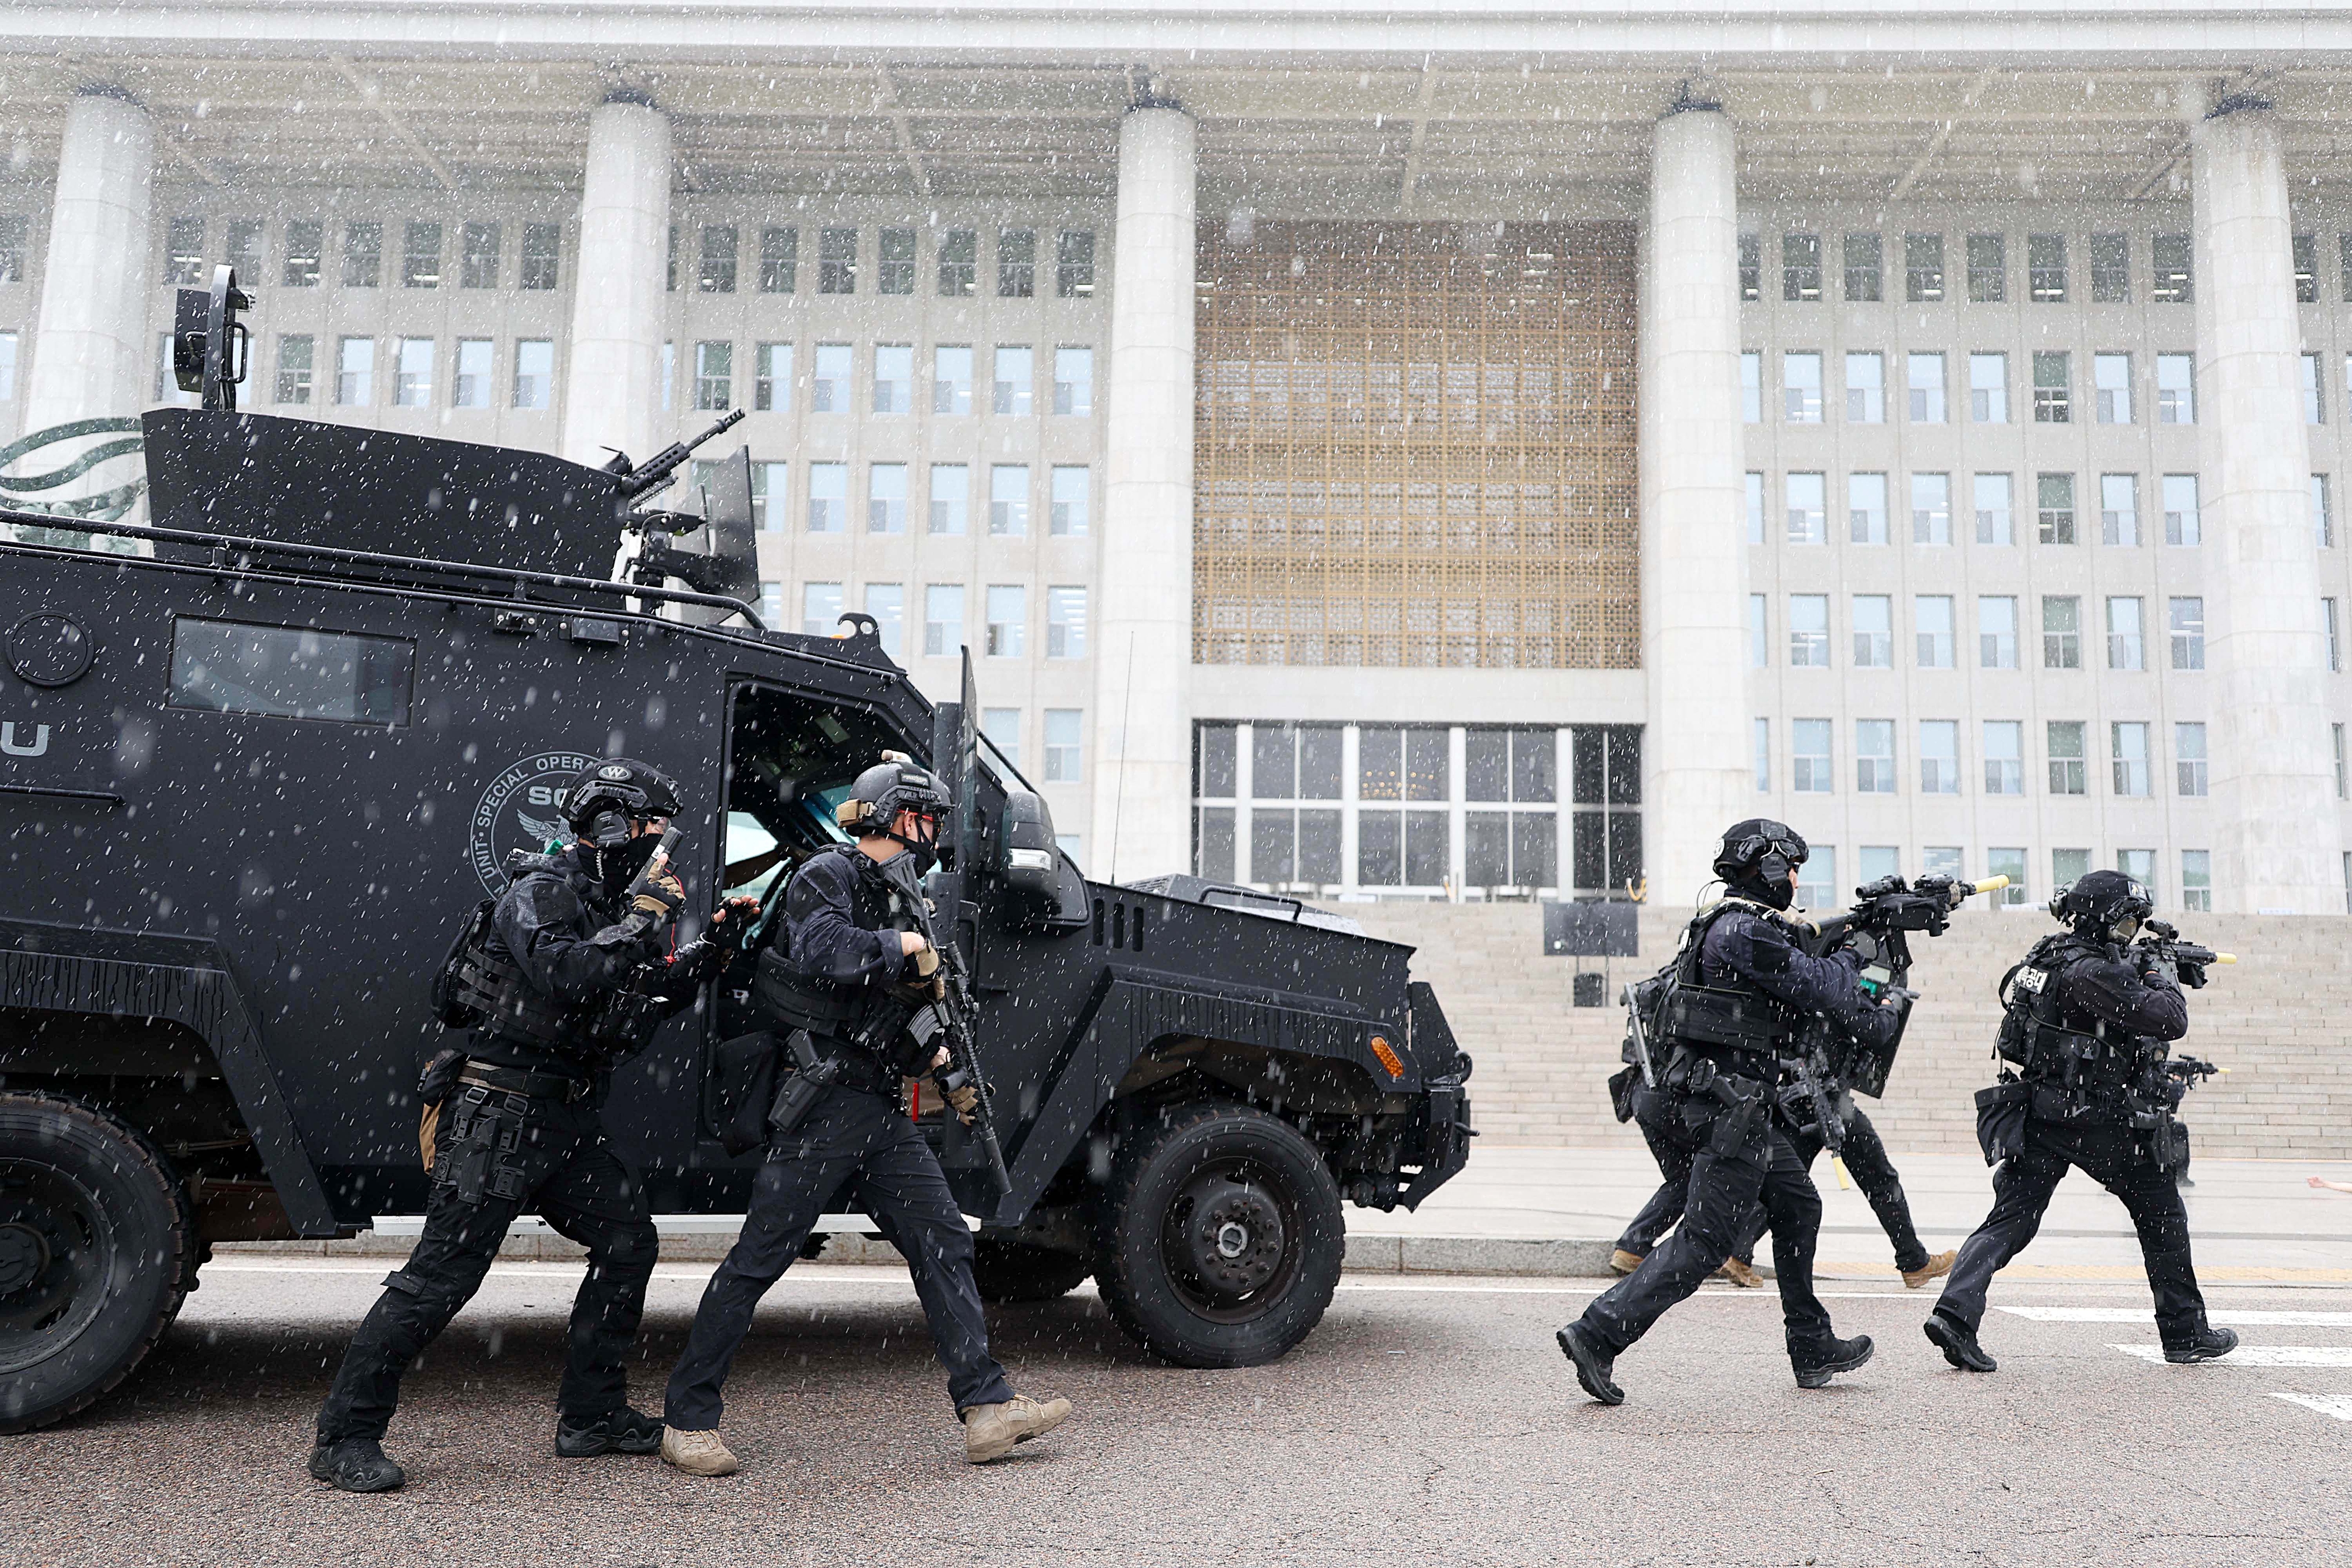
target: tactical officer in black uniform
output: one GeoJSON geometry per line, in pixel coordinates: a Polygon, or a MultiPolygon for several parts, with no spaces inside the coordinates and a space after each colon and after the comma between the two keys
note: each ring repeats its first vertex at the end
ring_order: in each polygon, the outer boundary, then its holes
{"type": "Polygon", "coordinates": [[[403,1373],[478,1290],[514,1218],[528,1208],[588,1249],[588,1266],[571,1319],[567,1368],[558,1393],[557,1453],[565,1457],[656,1451],[661,1426],[626,1405],[624,1359],[635,1336],[658,1243],[643,1187],[609,1148],[599,1113],[614,1064],[643,1047],[660,1019],[689,1005],[703,980],[725,963],[726,946],[706,939],[669,955],[666,936],[685,895],[667,867],[641,879],[680,803],[674,782],[647,764],[620,758],[588,768],[566,794],[562,811],[578,840],[547,855],[517,854],[485,931],[453,959],[485,1019],[462,1054],[444,1052],[420,1088],[426,1103],[432,1183],[422,1237],[353,1338],[318,1421],[310,1473],[348,1491],[381,1491],[402,1486],[405,1475],[381,1449],[403,1373]]]}
{"type": "Polygon", "coordinates": [[[1998,1364],[1977,1341],[1991,1277],[2031,1241],[2056,1186],[2070,1166],[2081,1168],[2123,1201],[2139,1236],[2166,1360],[2180,1364],[2216,1359],[2237,1346],[2235,1332],[2210,1327],[2193,1271],[2187,1217],[2174,1177],[2188,1151],[2185,1131],[2172,1115],[2183,1089],[2164,1067],[2168,1043],[2187,1033],[2187,1011],[2180,986],[2202,988],[2203,967],[2131,941],[2152,909],[2145,886],[2118,872],[2098,871],[2075,881],[2050,906],[2071,930],[2041,940],[2003,981],[2005,1017],[1997,1048],[2006,1062],[1999,1084],[1979,1092],[1979,1138],[1994,1169],[1995,1207],[1968,1240],[1924,1331],[1954,1367],[1991,1374],[1998,1364]]]}
{"type": "Polygon", "coordinates": [[[1675,1233],[1556,1336],[1587,1394],[1606,1404],[1621,1404],[1624,1395],[1612,1379],[1612,1362],[1673,1305],[1686,1297],[1738,1248],[1750,1211],[1760,1199],[1776,1238],[1776,1278],[1783,1302],[1785,1339],[1800,1386],[1817,1387],[1868,1361],[1874,1347],[1867,1335],[1840,1341],[1811,1286],[1811,1265],[1822,1208],[1776,1099],[1779,1058],[1804,1016],[1818,1012],[1857,1039],[1875,1046],[1892,1035],[1898,1017],[1861,988],[1858,959],[1847,950],[1817,959],[1803,952],[1785,915],[1807,847],[1785,824],[1750,819],[1727,831],[1714,867],[1729,891],[1693,919],[1654,1010],[1654,1049],[1664,1052],[1664,1129],[1689,1151],[1691,1169],[1686,1217],[1675,1233]]]}
{"type": "MultiPolygon", "coordinates": [[[[855,841],[816,852],[793,872],[784,896],[785,943],[761,956],[757,1000],[777,1030],[792,1033],[800,1086],[778,1094],[768,1148],[740,1239],[711,1278],[667,1389],[663,1458],[694,1475],[731,1475],[739,1463],[719,1437],[722,1385],[760,1299],[798,1256],[824,1204],[844,1188],[906,1258],[943,1364],[971,1463],[988,1462],[1061,1423],[1071,1406],[1015,1394],[990,1350],[973,1271],[974,1244],[934,1153],[904,1111],[902,1083],[946,1062],[907,1029],[908,995],[929,998],[939,962],[906,910],[913,877],[891,877],[883,867],[902,855],[918,873],[929,864],[948,798],[929,773],[893,752],[856,779],[836,817],[855,841]]],[[[948,1103],[968,1119],[976,1099],[969,1085],[947,1092],[948,1103]]]]}

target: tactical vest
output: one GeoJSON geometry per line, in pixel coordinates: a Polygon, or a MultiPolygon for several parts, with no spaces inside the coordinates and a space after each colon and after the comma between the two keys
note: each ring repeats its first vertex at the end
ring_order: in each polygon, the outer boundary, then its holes
{"type": "Polygon", "coordinates": [[[2063,935],[2042,938],[2004,977],[1997,989],[2005,1011],[1995,1046],[2000,1058],[2018,1067],[2020,1076],[2030,1083],[2072,1083],[2074,1088],[2119,1090],[2126,1086],[2137,1066],[2141,1051],[2137,1038],[2100,1018],[2071,1011],[2066,1005],[2063,973],[2076,962],[2097,955],[2095,949],[2074,937],[2063,935]]]}
{"type": "Polygon", "coordinates": [[[1777,1056],[1794,1033],[1797,1021],[1790,1009],[1748,977],[1734,972],[1727,983],[1706,984],[1701,958],[1704,943],[1715,922],[1736,908],[1760,907],[1727,900],[1700,912],[1686,929],[1680,950],[1663,977],[1665,983],[1657,1005],[1655,1033],[1660,1041],[1718,1059],[1721,1065],[1737,1065],[1739,1055],[1777,1056]]]}

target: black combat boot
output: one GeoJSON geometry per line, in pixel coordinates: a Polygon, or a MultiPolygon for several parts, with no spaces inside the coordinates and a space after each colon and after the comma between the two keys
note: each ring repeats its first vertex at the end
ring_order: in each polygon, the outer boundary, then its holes
{"type": "Polygon", "coordinates": [[[378,1438],[366,1437],[352,1437],[316,1446],[309,1460],[309,1471],[313,1477],[347,1491],[369,1493],[397,1490],[404,1484],[404,1470],[383,1453],[378,1438]]]}
{"type": "Polygon", "coordinates": [[[1613,1356],[1601,1354],[1578,1323],[1571,1323],[1558,1330],[1555,1340],[1574,1366],[1580,1385],[1595,1400],[1609,1406],[1622,1405],[1625,1396],[1622,1389],[1612,1381],[1613,1356]]]}
{"type": "Polygon", "coordinates": [[[1922,1324],[1925,1336],[1941,1350],[1951,1367],[1989,1375],[1997,1370],[1997,1362],[1980,1345],[1973,1330],[1951,1318],[1935,1312],[1922,1324]]]}
{"type": "Polygon", "coordinates": [[[2200,1328],[2189,1341],[2165,1345],[2164,1355],[2167,1363],[2188,1364],[2218,1359],[2228,1354],[2237,1347],[2240,1338],[2232,1329],[2200,1328]]]}
{"type": "Polygon", "coordinates": [[[664,1427],[661,1422],[625,1406],[607,1415],[579,1425],[560,1415],[555,1445],[559,1457],[582,1458],[611,1453],[642,1455],[656,1453],[661,1449],[664,1427]]]}
{"type": "Polygon", "coordinates": [[[1806,1362],[1798,1362],[1792,1357],[1795,1377],[1799,1387],[1811,1389],[1827,1386],[1834,1375],[1855,1371],[1869,1362],[1874,1353],[1874,1344],[1869,1335],[1858,1335],[1851,1339],[1832,1341],[1825,1354],[1806,1362]]]}

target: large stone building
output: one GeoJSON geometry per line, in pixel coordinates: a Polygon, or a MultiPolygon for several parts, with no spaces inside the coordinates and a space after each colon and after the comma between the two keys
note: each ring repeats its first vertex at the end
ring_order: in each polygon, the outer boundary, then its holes
{"type": "MultiPolygon", "coordinates": [[[[2347,8],[2083,5],[1395,5],[1370,14],[1280,4],[679,7],[621,1],[86,8],[27,1],[0,16],[0,434],[26,434],[163,402],[173,288],[228,260],[257,296],[248,407],[600,457],[650,450],[739,405],[759,485],[770,623],[818,630],[863,609],[930,690],[973,648],[991,734],[1043,788],[1091,872],[1128,878],[1182,868],[1328,894],[1472,897],[1648,887],[1660,903],[1688,900],[1723,821],[1760,811],[1814,839],[1813,901],[1885,869],[2008,873],[2032,901],[2090,865],[2135,870],[2169,909],[2322,912],[2347,906],[2347,568],[2338,433],[2352,415],[2352,166],[2333,127],[2352,58],[2347,8]]],[[[16,458],[14,475],[52,470],[69,443],[16,458]]]]}

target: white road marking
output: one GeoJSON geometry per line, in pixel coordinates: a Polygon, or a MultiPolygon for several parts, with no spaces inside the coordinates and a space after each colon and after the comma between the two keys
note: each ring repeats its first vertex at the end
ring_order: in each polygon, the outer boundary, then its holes
{"type": "Polygon", "coordinates": [[[2339,1420],[2352,1421],[2352,1396],[2315,1396],[2292,1392],[2273,1391],[2270,1396],[2309,1408],[2339,1420]]]}
{"type": "MultiPolygon", "coordinates": [[[[2221,1360],[2223,1364],[2246,1366],[2352,1368],[2352,1346],[2242,1346],[2221,1360]]],[[[2160,1346],[2113,1344],[2109,1348],[2151,1362],[2162,1363],[2165,1355],[2160,1346]]]]}
{"type": "MultiPolygon", "coordinates": [[[[2218,1308],[2208,1311],[2209,1322],[2218,1324],[2242,1326],[2352,1327],[2352,1312],[2291,1310],[2239,1310],[2218,1308]]],[[[1994,1310],[2015,1316],[2041,1322],[2112,1323],[2148,1323],[2154,1322],[2152,1310],[2101,1307],[1999,1305],[1994,1310]]]]}

